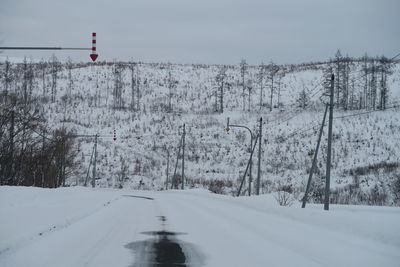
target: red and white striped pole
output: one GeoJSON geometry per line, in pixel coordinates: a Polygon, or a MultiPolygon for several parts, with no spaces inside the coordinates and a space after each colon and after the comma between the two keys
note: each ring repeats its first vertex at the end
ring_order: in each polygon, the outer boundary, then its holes
{"type": "Polygon", "coordinates": [[[94,62],[97,58],[98,56],[96,50],[96,32],[93,32],[92,35],[92,54],[91,52],[90,56],[93,61],[94,62]]]}

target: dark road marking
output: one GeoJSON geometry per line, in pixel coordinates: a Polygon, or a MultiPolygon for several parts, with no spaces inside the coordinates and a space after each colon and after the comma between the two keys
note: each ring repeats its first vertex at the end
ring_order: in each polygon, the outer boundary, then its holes
{"type": "Polygon", "coordinates": [[[153,246],[154,250],[154,254],[156,266],[186,266],[185,261],[186,263],[186,258],[179,243],[177,243],[169,239],[168,236],[175,235],[170,232],[165,232],[161,231],[163,232],[159,232],[159,238],[158,242],[154,243],[153,246]]]}
{"type": "Polygon", "coordinates": [[[165,216],[157,216],[162,222],[166,222],[166,220],[167,220],[165,216]]]}
{"type": "Polygon", "coordinates": [[[147,231],[145,232],[141,232],[141,234],[156,236],[164,237],[164,236],[168,237],[167,236],[186,235],[188,233],[177,232],[161,231],[147,231]]]}
{"type": "Polygon", "coordinates": [[[154,200],[154,198],[142,196],[130,195],[121,195],[124,197],[128,197],[139,198],[149,200],[154,200]]]}
{"type": "Polygon", "coordinates": [[[185,267],[189,266],[186,262],[186,257],[181,246],[177,240],[173,237],[180,234],[185,234],[183,233],[177,233],[166,231],[151,231],[147,232],[143,232],[142,234],[151,235],[155,237],[153,239],[136,242],[131,243],[126,245],[125,247],[133,250],[135,255],[136,261],[131,267],[149,267],[156,266],[171,267],[178,266],[185,267]]]}
{"type": "MultiPolygon", "coordinates": [[[[186,267],[199,267],[204,265],[204,256],[196,250],[192,244],[179,241],[176,237],[178,235],[185,235],[186,233],[173,232],[164,230],[160,231],[150,231],[142,232],[142,234],[151,235],[151,239],[129,243],[124,247],[133,250],[135,261],[131,267],[151,267],[155,266],[172,267],[179,267],[177,266],[186,267]],[[190,255],[185,255],[186,252],[190,255]]],[[[161,222],[164,229],[167,220],[166,216],[156,216],[161,222]]]]}

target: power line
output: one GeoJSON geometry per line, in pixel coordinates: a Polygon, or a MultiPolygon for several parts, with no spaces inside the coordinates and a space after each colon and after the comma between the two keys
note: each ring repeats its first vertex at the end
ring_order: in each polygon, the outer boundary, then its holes
{"type": "MultiPolygon", "coordinates": [[[[376,112],[380,112],[385,111],[383,110],[370,110],[372,111],[368,111],[352,114],[336,117],[333,118],[336,119],[340,119],[349,117],[358,116],[371,113],[376,112]]],[[[385,108],[385,110],[388,109],[391,109],[398,108],[400,105],[399,104],[389,107],[385,108]]]]}
{"type": "MultiPolygon", "coordinates": [[[[268,127],[275,127],[280,125],[293,119],[302,113],[300,112],[302,109],[303,108],[298,108],[292,112],[289,116],[283,119],[283,121],[281,121],[274,125],[270,125],[270,124],[275,122],[281,120],[281,118],[279,118],[270,122],[268,122],[268,127]]],[[[323,92],[324,87],[317,89],[318,87],[324,83],[325,79],[323,78],[320,82],[315,85],[312,89],[308,91],[308,94],[312,94],[310,98],[308,99],[310,100],[321,92],[323,92]]],[[[288,105],[295,105],[297,100],[296,100],[292,102],[293,103],[288,105]]]]}
{"type": "MultiPolygon", "coordinates": [[[[281,139],[284,142],[293,137],[297,135],[305,133],[311,130],[315,130],[315,127],[319,126],[321,124],[317,123],[312,125],[311,126],[307,125],[306,126],[296,130],[281,139]]],[[[339,119],[356,116],[360,116],[366,114],[383,111],[384,110],[371,110],[373,111],[369,111],[352,114],[342,116],[334,117],[334,119],[339,119]]],[[[396,104],[393,106],[385,108],[388,109],[392,109],[400,107],[400,106],[398,103],[396,106],[396,104]]],[[[395,101],[393,104],[399,101],[395,101]]]]}
{"type": "MultiPolygon", "coordinates": [[[[269,125],[269,127],[276,127],[280,125],[293,119],[302,114],[302,112],[299,112],[303,110],[302,108],[297,108],[299,109],[294,110],[291,115],[288,115],[290,116],[283,119],[283,120],[274,125],[269,125]]],[[[278,118],[280,119],[277,119],[273,121],[272,122],[272,123],[280,120],[282,118],[278,118]]],[[[320,91],[322,91],[321,89],[320,91]]]]}
{"type": "Polygon", "coordinates": [[[398,53],[398,54],[391,58],[389,61],[392,61],[393,60],[399,56],[400,56],[400,53],[398,53]]]}

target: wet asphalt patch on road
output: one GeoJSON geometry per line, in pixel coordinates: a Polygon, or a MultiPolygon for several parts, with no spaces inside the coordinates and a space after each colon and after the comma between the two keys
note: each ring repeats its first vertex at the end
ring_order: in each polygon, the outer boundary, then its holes
{"type": "MultiPolygon", "coordinates": [[[[125,248],[132,250],[135,258],[135,262],[130,267],[182,267],[199,267],[204,265],[204,256],[196,249],[194,245],[186,242],[183,242],[177,239],[177,235],[186,235],[186,233],[173,232],[162,230],[160,231],[152,231],[142,232],[142,234],[152,236],[152,238],[146,240],[134,242],[125,245],[125,248]]],[[[162,223],[164,229],[167,220],[165,216],[157,216],[162,223]]]]}

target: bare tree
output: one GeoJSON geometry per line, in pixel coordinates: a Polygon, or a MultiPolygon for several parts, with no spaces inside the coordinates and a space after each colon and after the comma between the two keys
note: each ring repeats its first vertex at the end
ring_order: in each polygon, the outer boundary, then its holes
{"type": "Polygon", "coordinates": [[[266,65],[263,64],[265,63],[261,63],[261,65],[259,67],[259,71],[257,75],[257,80],[259,84],[260,90],[260,97],[259,108],[261,109],[263,105],[263,96],[264,80],[266,72],[266,65]]]}
{"type": "Polygon", "coordinates": [[[137,81],[135,72],[136,70],[136,63],[131,63],[133,64],[130,64],[129,68],[131,72],[131,100],[130,107],[131,111],[135,111],[136,110],[135,107],[136,102],[135,99],[135,95],[136,85],[137,81]]]}
{"type": "Polygon", "coordinates": [[[175,89],[177,85],[177,81],[173,78],[172,73],[172,66],[169,62],[168,65],[168,70],[167,83],[169,91],[168,98],[168,112],[172,112],[172,100],[174,93],[174,89],[175,89]]]}
{"type": "Polygon", "coordinates": [[[279,70],[279,66],[275,65],[272,61],[268,67],[269,69],[269,78],[271,82],[270,83],[270,111],[272,111],[273,105],[273,95],[275,90],[274,87],[274,78],[276,74],[279,70]]]}
{"type": "Polygon", "coordinates": [[[226,66],[222,66],[219,70],[217,75],[215,78],[217,84],[216,99],[216,111],[220,113],[223,113],[224,109],[224,89],[227,82],[226,81],[227,76],[226,73],[227,68],[226,66]]]}
{"type": "Polygon", "coordinates": [[[29,65],[28,66],[28,89],[29,87],[28,94],[28,101],[30,101],[32,100],[32,96],[34,89],[34,65],[31,58],[29,65]]]}
{"type": "Polygon", "coordinates": [[[364,73],[363,72],[364,80],[364,87],[362,101],[362,106],[365,110],[367,108],[368,88],[368,56],[366,52],[362,59],[363,63],[362,69],[364,73]]]}
{"type": "Polygon", "coordinates": [[[136,111],[140,111],[140,74],[139,70],[140,72],[139,66],[140,68],[140,61],[137,66],[136,73],[136,111]]]}
{"type": "Polygon", "coordinates": [[[247,72],[247,70],[248,64],[247,64],[245,59],[242,59],[240,63],[240,70],[241,76],[242,82],[241,80],[242,90],[243,108],[243,112],[245,109],[245,93],[246,87],[245,80],[245,76],[247,72]]]}
{"type": "Polygon", "coordinates": [[[72,92],[74,85],[72,74],[73,64],[71,58],[69,57],[67,61],[67,65],[68,73],[68,96],[70,102],[72,97],[72,92]]]}
{"type": "Polygon", "coordinates": [[[340,104],[341,90],[341,81],[342,75],[341,77],[342,71],[342,55],[339,49],[336,53],[335,56],[335,65],[336,71],[335,80],[336,94],[335,92],[336,100],[336,105],[338,108],[340,104]]]}
{"type": "Polygon", "coordinates": [[[285,76],[285,72],[284,71],[280,71],[282,72],[279,72],[278,77],[278,83],[277,98],[278,104],[277,102],[278,109],[281,105],[281,101],[280,103],[281,97],[281,81],[284,76],[285,76]]]}
{"type": "Polygon", "coordinates": [[[5,64],[3,74],[2,76],[4,77],[3,83],[4,85],[4,89],[0,103],[8,104],[7,103],[7,101],[9,93],[10,85],[12,81],[12,66],[10,62],[7,57],[5,64]]]}
{"type": "Polygon", "coordinates": [[[24,57],[23,65],[22,69],[23,73],[22,92],[23,99],[25,104],[28,102],[28,63],[26,57],[24,57]]]}
{"type": "Polygon", "coordinates": [[[42,58],[38,65],[38,66],[40,72],[40,76],[42,80],[42,96],[44,97],[46,94],[47,93],[45,79],[46,81],[46,74],[47,64],[42,58]]]}
{"type": "Polygon", "coordinates": [[[248,111],[251,111],[251,94],[253,90],[253,86],[252,81],[251,79],[248,79],[246,85],[246,87],[248,91],[248,111]]]}
{"type": "Polygon", "coordinates": [[[66,168],[71,167],[73,160],[73,155],[70,151],[72,144],[72,139],[60,138],[60,134],[67,135],[65,131],[56,131],[54,137],[45,133],[45,121],[37,108],[32,105],[26,105],[24,98],[17,98],[16,95],[12,95],[8,105],[2,105],[0,112],[0,185],[7,185],[39,186],[46,187],[57,187],[65,184],[66,172],[66,168]]]}
{"type": "Polygon", "coordinates": [[[113,108],[116,109],[122,109],[124,106],[122,96],[123,81],[122,77],[123,73],[123,65],[119,63],[115,63],[117,64],[114,64],[114,81],[113,100],[113,108]]]}
{"type": "Polygon", "coordinates": [[[370,90],[369,94],[370,102],[370,106],[374,111],[376,107],[377,86],[377,80],[376,73],[377,75],[376,68],[374,60],[370,69],[370,77],[369,86],[370,90]]]}
{"type": "Polygon", "coordinates": [[[379,109],[384,110],[386,109],[386,105],[387,105],[389,95],[388,94],[387,76],[393,73],[392,70],[392,66],[390,60],[383,56],[379,59],[380,68],[379,68],[381,76],[380,79],[380,91],[379,96],[380,94],[379,103],[379,109]]]}
{"type": "Polygon", "coordinates": [[[56,56],[55,57],[54,53],[50,59],[50,67],[52,76],[51,93],[51,100],[53,104],[55,101],[56,96],[57,92],[57,86],[58,72],[61,68],[60,64],[56,56]]]}
{"type": "Polygon", "coordinates": [[[305,109],[308,105],[309,101],[309,97],[306,91],[304,85],[303,88],[300,92],[297,98],[297,100],[298,106],[302,108],[303,109],[305,109]]]}

